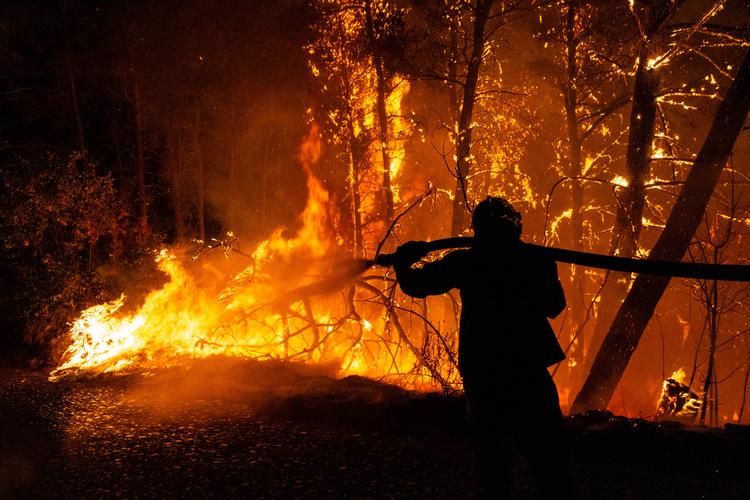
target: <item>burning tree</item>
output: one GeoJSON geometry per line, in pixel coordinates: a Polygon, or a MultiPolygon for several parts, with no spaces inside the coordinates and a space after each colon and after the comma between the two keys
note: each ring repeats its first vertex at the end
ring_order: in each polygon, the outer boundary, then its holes
{"type": "MultiPolygon", "coordinates": [[[[46,43],[52,52],[41,79],[30,62],[3,82],[3,131],[11,134],[13,151],[57,149],[54,137],[66,137],[64,151],[86,149],[100,179],[112,178],[126,220],[99,207],[77,217],[112,222],[129,253],[157,256],[164,276],[139,295],[112,285],[107,297],[127,296],[84,312],[73,324],[71,348],[55,374],[157,367],[193,357],[220,354],[331,363],[341,370],[394,380],[412,387],[460,388],[453,360],[459,303],[456,295],[416,302],[402,296],[388,271],[372,269],[365,261],[407,239],[428,239],[465,232],[472,203],[491,194],[505,197],[523,211],[526,239],[621,256],[679,258],[694,217],[702,218],[702,206],[689,194],[708,190],[694,188],[699,171],[713,171],[731,146],[727,125],[715,129],[700,149],[704,121],[736,76],[740,49],[747,45],[746,32],[727,23],[722,7],[734,9],[737,3],[717,1],[698,9],[678,1],[553,2],[322,0],[269,4],[222,0],[209,9],[173,2],[110,4],[98,10],[87,4],[68,3],[62,20],[58,9],[39,8],[58,33],[46,43]],[[20,132],[26,119],[48,135],[20,132]],[[44,86],[50,105],[27,90],[44,86]]],[[[637,331],[652,313],[663,280],[576,268],[567,273],[568,314],[555,325],[570,353],[569,363],[555,373],[564,400],[580,383],[626,292],[631,295],[604,346],[584,391],[597,401],[575,407],[604,406],[640,339],[637,331]]],[[[664,366],[677,363],[681,353],[706,340],[736,337],[739,348],[746,342],[741,324],[720,311],[710,280],[694,295],[678,282],[663,306],[664,366]],[[704,338],[697,319],[679,310],[686,296],[692,306],[704,301],[718,326],[739,323],[734,334],[708,329],[704,338]]],[[[107,231],[90,241],[90,262],[79,247],[76,274],[117,276],[120,284],[132,269],[107,274],[120,261],[107,255],[107,231]]],[[[663,376],[638,382],[639,405],[651,408],[663,376]]],[[[742,237],[724,245],[724,261],[737,261],[742,237]]],[[[657,350],[645,343],[649,377],[658,371],[657,350]]],[[[19,61],[40,59],[33,49],[18,45],[19,61]]],[[[739,202],[732,224],[745,224],[747,208],[739,202]]],[[[733,171],[740,187],[748,175],[739,161],[733,171]]],[[[725,105],[716,119],[742,120],[725,105]]],[[[102,199],[112,199],[106,183],[95,183],[102,199]]]]}
{"type": "MultiPolygon", "coordinates": [[[[649,255],[649,259],[677,261],[681,259],[691,241],[750,109],[750,51],[744,56],[732,85],[716,113],[713,123],[661,234],[649,255]]],[[[601,408],[606,407],[631,355],[635,349],[646,325],[669,282],[669,277],[643,276],[637,278],[618,312],[603,345],[597,355],[589,375],[573,406],[573,411],[594,407],[601,408]]]]}
{"type": "MultiPolygon", "coordinates": [[[[450,234],[462,235],[469,227],[470,214],[476,199],[491,192],[493,171],[498,172],[497,160],[493,158],[499,150],[519,152],[522,148],[504,147],[496,141],[498,131],[511,132],[510,137],[519,133],[519,121],[514,117],[506,117],[508,105],[500,100],[503,95],[522,95],[522,91],[515,91],[503,83],[501,57],[502,45],[501,30],[510,23],[523,15],[522,2],[494,2],[490,0],[478,0],[474,2],[443,1],[432,4],[420,5],[414,9],[415,25],[414,42],[407,51],[403,64],[407,72],[421,81],[437,82],[446,93],[448,113],[435,109],[442,126],[447,131],[452,148],[438,148],[443,162],[453,176],[455,185],[452,195],[450,234]],[[487,69],[487,61],[494,63],[491,69],[487,69]],[[483,170],[477,166],[486,163],[483,170]],[[480,151],[491,152],[485,156],[480,151]]],[[[524,174],[517,169],[511,172],[524,180],[524,174]]],[[[521,182],[518,188],[521,192],[528,182],[521,182]]]]}
{"type": "MultiPolygon", "coordinates": [[[[332,262],[345,258],[346,252],[335,243],[329,194],[311,171],[322,153],[319,132],[314,127],[302,147],[298,158],[307,175],[308,203],[300,217],[301,227],[293,237],[285,237],[281,228],[257,247],[251,256],[251,263],[227,282],[215,282],[210,286],[202,279],[207,268],[188,270],[181,262],[184,258],[164,248],[157,257],[160,269],[169,276],[167,283],[147,296],[143,304],[132,312],[122,313],[125,297],[86,310],[71,327],[71,343],[52,377],[58,377],[81,372],[114,372],[167,366],[193,358],[214,355],[244,356],[261,359],[266,357],[334,364],[345,372],[392,378],[407,386],[430,387],[436,382],[445,390],[456,386],[455,364],[451,358],[454,345],[427,319],[427,304],[423,303],[420,311],[404,304],[391,277],[382,274],[360,275],[366,268],[356,261],[348,263],[349,269],[331,269],[332,262]],[[424,323],[423,337],[418,343],[403,324],[424,323]],[[301,269],[315,273],[311,278],[300,274],[301,269]],[[346,288],[338,297],[335,291],[346,288]]],[[[228,253],[233,249],[230,242],[224,247],[228,253]]]]}
{"type": "Polygon", "coordinates": [[[342,148],[339,155],[347,173],[348,219],[353,230],[344,234],[346,241],[351,242],[354,256],[370,255],[393,221],[395,206],[401,202],[401,194],[396,180],[404,159],[404,142],[407,137],[410,124],[401,111],[401,103],[409,88],[408,82],[385,63],[385,56],[399,40],[403,12],[385,2],[318,2],[314,39],[308,46],[310,68],[319,89],[319,110],[313,114],[323,126],[323,135],[331,144],[342,148]]]}
{"type": "MultiPolygon", "coordinates": [[[[711,98],[716,96],[716,80],[698,83],[691,80],[692,76],[674,74],[682,71],[683,67],[671,63],[674,59],[697,57],[694,52],[700,54],[704,46],[692,51],[684,48],[691,36],[701,31],[704,24],[720,10],[719,4],[712,6],[694,23],[669,25],[669,20],[678,15],[681,4],[664,1],[649,4],[635,3],[631,8],[641,33],[635,44],[637,59],[633,85],[626,157],[626,174],[622,182],[623,188],[618,196],[618,205],[609,250],[611,254],[628,256],[643,255],[644,251],[638,242],[643,225],[645,209],[656,215],[661,203],[654,202],[649,209],[646,193],[669,179],[669,173],[657,171],[651,167],[667,167],[672,160],[680,166],[679,156],[674,152],[684,148],[677,133],[673,131],[673,122],[678,120],[675,115],[691,107],[689,100],[711,98]],[[670,88],[662,85],[663,76],[674,80],[675,76],[680,84],[670,88]],[[683,91],[689,85],[694,88],[692,92],[683,91]],[[694,87],[699,85],[702,89],[697,93],[694,87]]],[[[601,302],[592,347],[598,348],[613,319],[613,313],[630,285],[630,276],[615,273],[608,276],[601,292],[601,302]]]]}
{"type": "MultiPolygon", "coordinates": [[[[611,189],[615,197],[622,188],[623,181],[611,159],[617,153],[624,134],[622,108],[630,102],[630,93],[625,76],[628,68],[633,66],[632,42],[635,29],[626,4],[622,2],[584,2],[571,1],[546,6],[541,9],[537,37],[545,46],[535,61],[537,75],[550,80],[562,101],[561,111],[552,120],[566,122],[566,137],[553,132],[546,138],[555,145],[555,159],[552,165],[559,177],[550,192],[547,210],[553,209],[549,206],[555,187],[562,183],[569,188],[569,202],[563,204],[561,214],[553,216],[550,233],[545,230],[545,242],[558,242],[564,234],[559,225],[566,219],[570,220],[565,243],[572,248],[593,249],[599,242],[598,227],[611,222],[602,220],[611,210],[601,211],[608,193],[600,192],[602,186],[611,189]]],[[[571,266],[569,278],[575,292],[569,295],[572,319],[568,324],[570,335],[567,351],[572,376],[577,379],[587,366],[587,357],[591,342],[586,337],[584,330],[593,313],[587,302],[601,295],[601,288],[590,283],[592,275],[583,269],[571,266]],[[598,289],[595,296],[590,288],[598,289]]],[[[600,309],[597,318],[597,325],[605,323],[606,312],[600,309]]]]}

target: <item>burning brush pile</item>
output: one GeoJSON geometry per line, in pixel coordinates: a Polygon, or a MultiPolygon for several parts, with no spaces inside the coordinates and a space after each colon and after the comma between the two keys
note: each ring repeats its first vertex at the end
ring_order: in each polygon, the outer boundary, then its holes
{"type": "Polygon", "coordinates": [[[701,397],[691,390],[689,386],[685,381],[686,377],[684,371],[680,369],[664,380],[655,416],[656,420],[673,420],[685,423],[693,423],[701,410],[703,403],[701,397]]]}
{"type": "MultiPolygon", "coordinates": [[[[120,373],[176,366],[194,359],[220,355],[256,359],[275,359],[337,365],[341,374],[355,374],[388,380],[409,388],[450,390],[459,384],[454,355],[457,339],[455,318],[438,326],[428,320],[428,301],[413,302],[400,294],[390,274],[364,273],[369,266],[361,261],[354,261],[336,240],[331,229],[332,205],[328,193],[310,169],[321,153],[313,132],[303,146],[300,160],[307,176],[308,202],[301,216],[301,228],[293,237],[285,237],[280,228],[250,253],[238,252],[234,238],[216,245],[225,252],[203,251],[191,255],[184,250],[163,248],[156,256],[157,266],[169,278],[163,286],[150,292],[139,307],[127,310],[127,296],[84,310],[69,328],[70,343],[50,376],[51,380],[78,374],[120,373]],[[234,255],[241,254],[247,265],[227,276],[225,263],[234,255]]],[[[439,303],[450,298],[435,301],[444,310],[456,311],[455,304],[439,303]]]]}

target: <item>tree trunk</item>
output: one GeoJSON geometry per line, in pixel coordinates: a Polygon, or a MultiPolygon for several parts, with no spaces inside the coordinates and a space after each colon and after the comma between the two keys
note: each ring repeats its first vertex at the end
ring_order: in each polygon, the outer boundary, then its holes
{"type": "Polygon", "coordinates": [[[459,118],[457,135],[455,140],[456,158],[456,187],[454,196],[451,229],[451,235],[456,236],[464,232],[469,226],[470,207],[468,206],[467,179],[471,169],[471,152],[473,108],[475,103],[478,80],[485,44],[485,28],[493,2],[493,0],[478,0],[474,8],[474,26],[472,40],[473,44],[470,58],[467,68],[463,91],[462,105],[459,118]]]}
{"type": "MultiPolygon", "coordinates": [[[[628,184],[619,198],[614,227],[610,243],[610,254],[633,258],[636,252],[638,239],[642,225],[643,210],[645,205],[645,192],[644,185],[650,169],[650,158],[655,126],[657,107],[657,95],[660,83],[659,70],[649,68],[650,44],[668,15],[668,1],[661,0],[648,7],[645,27],[647,39],[642,42],[639,52],[639,61],[635,75],[633,100],[630,117],[629,137],[626,155],[626,172],[628,184]]],[[[590,350],[594,350],[599,347],[629,286],[631,277],[625,273],[609,272],[602,290],[600,304],[590,350]]]]}
{"type": "MultiPolygon", "coordinates": [[[[575,179],[572,183],[570,206],[572,210],[571,225],[571,248],[581,250],[583,231],[583,187],[581,181],[576,179],[582,175],[582,142],[579,131],[577,109],[578,98],[577,87],[577,54],[578,44],[575,32],[575,26],[578,8],[576,0],[569,0],[567,5],[565,38],[566,44],[566,74],[564,84],[564,105],[568,136],[568,176],[575,179]]],[[[584,273],[579,273],[577,266],[570,266],[570,279],[576,294],[569,301],[573,318],[569,325],[570,339],[571,344],[568,354],[569,358],[576,360],[579,365],[585,366],[584,353],[585,339],[583,331],[578,332],[583,321],[585,307],[582,299],[584,291],[584,273]]],[[[572,374],[583,372],[579,369],[572,374]]]]}
{"type": "Polygon", "coordinates": [[[350,205],[352,221],[353,231],[352,239],[353,255],[356,258],[364,256],[365,251],[361,213],[361,200],[359,188],[360,178],[359,172],[360,160],[359,150],[357,142],[357,138],[354,133],[354,126],[352,120],[348,120],[347,124],[349,137],[347,154],[348,168],[349,193],[351,197],[351,205],[350,205]]]}
{"type": "Polygon", "coordinates": [[[143,121],[140,85],[138,81],[134,80],[132,84],[132,101],[134,117],[134,163],[136,183],[136,189],[138,201],[138,216],[139,236],[144,239],[149,235],[148,212],[148,199],[145,181],[145,166],[143,142],[143,121]]]}
{"type": "MultiPolygon", "coordinates": [[[[575,34],[575,25],[577,14],[577,2],[569,0],[566,18],[566,78],[564,92],[565,108],[568,137],[568,177],[581,177],[582,171],[581,157],[582,143],[578,127],[577,106],[577,75],[578,71],[576,58],[578,45],[575,34]]],[[[581,250],[580,246],[583,232],[582,200],[583,194],[581,180],[577,180],[572,183],[571,194],[572,221],[572,249],[581,250]]]]}
{"type": "Polygon", "coordinates": [[[229,152],[228,177],[229,185],[228,194],[229,200],[227,206],[227,222],[228,230],[237,232],[238,198],[239,198],[238,177],[238,158],[236,138],[238,136],[237,131],[237,126],[232,128],[233,131],[229,146],[230,150],[229,152]]]}
{"type": "MultiPolygon", "coordinates": [[[[750,51],[748,51],[728,92],[718,108],[713,123],[661,234],[649,256],[649,260],[681,260],[702,218],[709,200],[722,172],[750,109],[750,51]]],[[[591,371],[575,401],[571,411],[575,413],[591,409],[606,409],[608,404],[651,317],[658,302],[670,281],[669,277],[639,274],[621,306],[603,343],[593,363],[591,371]]]]}
{"type": "Polygon", "coordinates": [[[269,172],[269,166],[276,165],[273,158],[275,150],[275,143],[276,139],[272,131],[266,139],[264,147],[264,168],[261,169],[261,197],[260,220],[260,228],[267,228],[269,191],[268,186],[269,178],[275,178],[276,168],[275,166],[273,172],[269,172]]]}
{"type": "Polygon", "coordinates": [[[627,257],[635,256],[637,248],[637,242],[642,225],[642,217],[645,201],[645,193],[644,184],[649,172],[651,150],[654,134],[657,105],[656,101],[660,80],[658,71],[648,68],[647,62],[649,50],[645,47],[641,50],[640,61],[636,72],[633,102],[630,119],[628,146],[626,156],[626,166],[628,177],[628,185],[620,202],[616,217],[615,234],[611,244],[614,248],[614,253],[627,257]]]}
{"type": "Polygon", "coordinates": [[[376,105],[378,118],[378,135],[380,144],[382,163],[382,179],[383,201],[384,209],[383,218],[386,229],[390,226],[394,213],[394,201],[390,165],[391,161],[388,149],[388,119],[386,105],[386,99],[387,93],[383,61],[376,43],[372,14],[372,0],[367,0],[365,6],[366,22],[369,42],[373,50],[373,63],[375,68],[377,83],[376,105]]]}
{"type": "Polygon", "coordinates": [[[460,108],[457,79],[458,75],[457,61],[459,56],[458,37],[458,26],[455,19],[451,17],[450,34],[449,40],[450,46],[450,59],[448,63],[448,74],[449,78],[448,87],[448,102],[450,113],[450,118],[454,127],[458,124],[460,112],[460,108]]]}
{"type": "Polygon", "coordinates": [[[193,145],[196,158],[195,185],[197,200],[198,236],[198,240],[205,241],[206,236],[205,231],[205,199],[204,164],[201,137],[200,138],[201,122],[200,110],[196,114],[196,121],[193,130],[193,145]]]}
{"type": "Polygon", "coordinates": [[[350,151],[348,156],[349,164],[349,188],[352,199],[351,206],[353,229],[353,256],[356,258],[364,256],[364,242],[362,230],[361,209],[361,201],[359,189],[359,170],[354,153],[350,151]]]}
{"type": "Polygon", "coordinates": [[[182,193],[183,171],[183,165],[184,155],[182,134],[180,130],[173,130],[170,138],[172,153],[171,164],[171,188],[170,193],[172,201],[174,216],[174,220],[175,238],[177,242],[183,241],[185,236],[184,223],[184,212],[182,202],[183,197],[182,193]]]}
{"type": "Polygon", "coordinates": [[[78,101],[75,76],[72,65],[69,35],[65,1],[61,0],[60,5],[63,26],[64,40],[64,58],[71,102],[75,127],[77,135],[79,149],[82,153],[85,149],[85,144],[81,118],[78,101]]]}
{"type": "Polygon", "coordinates": [[[115,160],[114,171],[119,201],[124,205],[129,194],[126,188],[126,181],[125,170],[123,162],[119,128],[118,109],[116,104],[113,99],[111,111],[112,115],[111,124],[112,140],[114,147],[115,160]]]}
{"type": "Polygon", "coordinates": [[[715,369],[717,340],[718,336],[718,282],[713,280],[709,289],[708,284],[705,296],[707,300],[709,323],[709,343],[707,368],[702,395],[703,402],[699,422],[701,425],[705,425],[706,410],[709,405],[711,406],[711,412],[709,418],[710,425],[716,425],[717,421],[714,418],[718,403],[717,398],[713,396],[717,389],[715,369]]]}
{"type": "Polygon", "coordinates": [[[744,415],[747,399],[748,391],[748,387],[750,384],[750,349],[748,349],[748,363],[745,369],[745,373],[742,392],[742,397],[741,401],[738,415],[737,419],[735,423],[741,424],[744,415]]]}
{"type": "MultiPolygon", "coordinates": [[[[630,121],[630,132],[626,158],[628,184],[619,200],[610,246],[610,254],[626,257],[633,257],[636,252],[638,236],[642,227],[642,218],[645,201],[644,183],[649,171],[649,160],[654,132],[656,109],[656,95],[659,85],[658,75],[646,67],[647,51],[642,49],[641,58],[636,74],[634,95],[630,121]]],[[[609,272],[601,294],[601,299],[592,341],[591,349],[598,349],[614,318],[614,314],[628,289],[631,277],[628,273],[609,272]]]]}

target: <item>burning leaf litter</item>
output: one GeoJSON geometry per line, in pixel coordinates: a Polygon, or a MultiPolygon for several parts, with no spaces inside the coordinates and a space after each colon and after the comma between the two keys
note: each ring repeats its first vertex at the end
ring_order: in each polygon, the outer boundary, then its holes
{"type": "Polygon", "coordinates": [[[406,387],[435,389],[437,379],[445,388],[460,385],[450,355],[442,346],[437,353],[429,353],[427,339],[409,343],[400,321],[411,321],[408,311],[400,311],[392,280],[382,275],[367,276],[353,287],[355,279],[370,265],[344,258],[347,254],[337,243],[331,227],[331,201],[328,193],[311,169],[320,157],[320,137],[314,126],[298,156],[307,177],[308,202],[300,217],[301,227],[293,237],[285,237],[281,228],[259,244],[249,257],[251,263],[216,291],[201,281],[185,266],[188,258],[171,249],[163,248],[156,257],[158,268],[169,277],[161,288],[151,292],[134,312],[122,312],[127,297],[124,293],[116,300],[88,308],[71,324],[70,343],[50,378],[54,380],[79,373],[123,373],[182,364],[189,360],[218,355],[256,359],[283,359],[316,363],[337,363],[343,375],[360,374],[377,378],[392,377],[406,387]],[[344,290],[343,297],[334,296],[344,290]]]}

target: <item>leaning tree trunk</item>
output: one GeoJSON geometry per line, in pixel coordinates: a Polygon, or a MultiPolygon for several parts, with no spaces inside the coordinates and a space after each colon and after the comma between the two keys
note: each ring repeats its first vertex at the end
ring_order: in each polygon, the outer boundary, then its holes
{"type": "MultiPolygon", "coordinates": [[[[702,218],[709,200],[722,172],[750,109],[750,51],[748,51],[728,92],[718,109],[712,125],[662,232],[649,256],[649,260],[665,260],[678,261],[682,259],[702,218]]],[[[658,302],[670,281],[669,277],[639,274],[621,306],[605,339],[594,361],[589,375],[574,402],[571,412],[576,413],[591,409],[602,409],[606,408],[651,317],[658,302]]]]}
{"type": "Polygon", "coordinates": [[[469,225],[469,217],[470,209],[467,205],[468,196],[467,189],[467,178],[470,172],[471,162],[472,121],[480,68],[485,46],[485,27],[488,20],[493,0],[478,0],[475,9],[472,51],[467,69],[462,102],[458,125],[458,133],[456,139],[456,186],[453,207],[451,234],[455,236],[461,234],[469,225]]]}

